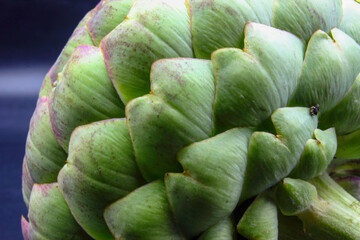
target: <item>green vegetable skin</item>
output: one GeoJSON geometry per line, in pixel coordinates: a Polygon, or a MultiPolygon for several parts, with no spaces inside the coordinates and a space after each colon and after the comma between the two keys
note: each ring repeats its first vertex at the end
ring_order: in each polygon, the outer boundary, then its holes
{"type": "Polygon", "coordinates": [[[31,120],[23,166],[23,194],[29,213],[21,222],[24,239],[105,239],[140,240],[199,239],[203,240],[252,239],[360,239],[360,184],[359,163],[360,151],[360,2],[356,0],[162,0],[103,0],[85,16],[73,33],[56,62],[45,77],[34,114],[31,120]]]}

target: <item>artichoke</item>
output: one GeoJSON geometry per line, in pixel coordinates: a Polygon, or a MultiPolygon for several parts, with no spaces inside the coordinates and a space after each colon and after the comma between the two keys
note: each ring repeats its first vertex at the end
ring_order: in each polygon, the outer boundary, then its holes
{"type": "Polygon", "coordinates": [[[359,164],[360,150],[360,3],[356,0],[126,0],[102,0],[78,25],[58,58],[44,79],[35,111],[31,119],[23,165],[23,196],[28,209],[28,217],[21,220],[24,239],[122,239],[127,240],[210,239],[360,239],[359,164]]]}

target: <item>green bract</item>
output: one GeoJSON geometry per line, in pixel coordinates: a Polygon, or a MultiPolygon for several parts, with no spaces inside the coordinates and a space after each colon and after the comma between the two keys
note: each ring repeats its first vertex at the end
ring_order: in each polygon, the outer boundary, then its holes
{"type": "Polygon", "coordinates": [[[144,240],[195,239],[204,240],[259,239],[360,239],[360,233],[360,30],[360,2],[352,0],[103,0],[81,21],[43,82],[36,109],[31,120],[23,166],[23,196],[29,211],[28,220],[23,217],[21,222],[24,239],[99,239],[144,240]]]}

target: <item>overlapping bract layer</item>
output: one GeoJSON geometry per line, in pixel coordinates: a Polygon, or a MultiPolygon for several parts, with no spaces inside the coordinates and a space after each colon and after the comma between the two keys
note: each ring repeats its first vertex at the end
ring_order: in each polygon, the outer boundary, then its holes
{"type": "MultiPolygon", "coordinates": [[[[53,233],[44,226],[35,227],[37,218],[56,218],[71,219],[74,226],[63,225],[63,239],[75,229],[83,229],[94,239],[178,239],[198,237],[202,239],[231,239],[236,237],[234,211],[240,203],[262,192],[287,176],[308,179],[316,176],[324,171],[334,156],[338,140],[339,148],[337,156],[348,158],[360,157],[358,142],[360,128],[358,99],[360,72],[360,20],[360,4],[350,0],[315,1],[249,1],[243,0],[221,1],[194,0],[146,1],[104,0],[82,20],[44,81],[29,133],[24,163],[23,190],[25,202],[30,202],[29,224],[23,219],[24,235],[32,239],[51,238],[53,233]],[[52,189],[42,203],[37,203],[38,188],[52,189]],[[54,200],[67,209],[49,213],[48,208],[54,200]],[[320,108],[319,117],[311,115],[309,108],[318,104],[320,108]]],[[[245,219],[237,228],[245,236],[250,233],[243,232],[245,219]]],[[[281,217],[279,217],[279,237],[281,234],[281,217]]],[[[277,229],[275,220],[269,229],[277,229]]]]}

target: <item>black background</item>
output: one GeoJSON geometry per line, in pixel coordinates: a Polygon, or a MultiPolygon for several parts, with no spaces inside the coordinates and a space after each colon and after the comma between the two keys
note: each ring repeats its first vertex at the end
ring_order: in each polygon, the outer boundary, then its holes
{"type": "Polygon", "coordinates": [[[1,59],[1,64],[16,64],[19,62],[33,63],[35,61],[42,62],[47,64],[54,62],[71,33],[83,16],[98,3],[98,0],[13,0],[11,1],[3,1],[0,5],[0,19],[1,43],[0,47],[1,59]]]}
{"type": "Polygon", "coordinates": [[[21,189],[22,161],[25,149],[25,143],[29,122],[36,103],[37,95],[43,77],[54,62],[73,30],[84,15],[97,4],[99,0],[57,0],[13,0],[11,1],[1,1],[0,6],[0,162],[0,239],[10,240],[15,239],[22,239],[20,220],[22,215],[27,215],[27,210],[23,201],[21,189]]]}

